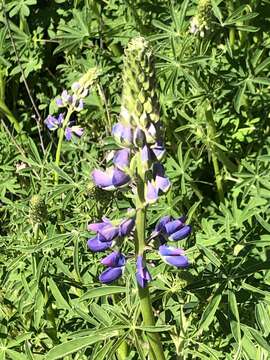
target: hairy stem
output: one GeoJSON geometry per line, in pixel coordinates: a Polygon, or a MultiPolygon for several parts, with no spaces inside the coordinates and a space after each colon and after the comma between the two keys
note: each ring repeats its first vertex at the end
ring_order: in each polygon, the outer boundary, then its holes
{"type": "MultiPolygon", "coordinates": [[[[136,255],[144,256],[145,242],[145,236],[146,214],[146,208],[144,204],[144,174],[140,173],[137,188],[138,192],[136,204],[136,220],[135,239],[135,243],[136,255]]],[[[155,326],[155,321],[148,286],[141,288],[138,284],[138,293],[140,301],[141,311],[143,319],[144,325],[149,326],[155,326]]],[[[165,359],[159,334],[157,333],[147,333],[148,340],[150,349],[150,359],[153,360],[165,360],[165,359]]]]}
{"type": "MultiPolygon", "coordinates": [[[[59,135],[57,148],[55,160],[55,166],[59,167],[61,153],[62,145],[64,137],[66,126],[67,126],[71,115],[73,111],[72,109],[69,109],[65,118],[63,122],[62,126],[59,131],[59,135]]],[[[57,185],[59,180],[59,175],[56,170],[55,173],[54,177],[55,181],[55,185],[57,185]]]]}

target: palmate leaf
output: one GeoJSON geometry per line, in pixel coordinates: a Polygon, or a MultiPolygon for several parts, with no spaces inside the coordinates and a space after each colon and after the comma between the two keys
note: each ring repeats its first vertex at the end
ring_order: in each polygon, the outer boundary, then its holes
{"type": "Polygon", "coordinates": [[[59,25],[58,32],[54,39],[60,43],[57,47],[54,52],[56,54],[62,51],[66,51],[71,52],[75,50],[81,49],[86,46],[88,47],[91,46],[91,38],[97,34],[97,30],[91,30],[92,23],[92,19],[91,12],[85,7],[83,11],[73,10],[73,19],[67,24],[63,24],[59,25]]]}

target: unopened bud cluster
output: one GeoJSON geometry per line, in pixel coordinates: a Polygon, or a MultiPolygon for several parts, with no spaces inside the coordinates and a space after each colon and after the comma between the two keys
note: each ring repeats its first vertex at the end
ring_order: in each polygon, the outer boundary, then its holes
{"type": "Polygon", "coordinates": [[[34,195],[30,200],[30,205],[29,216],[31,223],[35,224],[39,224],[43,223],[47,221],[47,215],[48,217],[47,208],[44,199],[41,195],[34,195]]]}
{"type": "Polygon", "coordinates": [[[213,12],[211,2],[211,0],[199,0],[197,8],[197,14],[192,18],[190,26],[190,33],[195,34],[193,35],[198,35],[203,38],[204,37],[208,34],[214,30],[213,25],[213,12]]]}

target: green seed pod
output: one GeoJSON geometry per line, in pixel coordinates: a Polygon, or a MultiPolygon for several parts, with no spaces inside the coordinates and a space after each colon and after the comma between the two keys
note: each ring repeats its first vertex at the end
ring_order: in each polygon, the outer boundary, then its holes
{"type": "Polygon", "coordinates": [[[157,122],[159,119],[159,106],[157,96],[155,90],[155,74],[153,52],[148,42],[142,37],[138,37],[131,40],[126,49],[125,54],[123,74],[123,84],[122,103],[120,115],[120,121],[127,124],[128,123],[134,126],[140,125],[142,128],[148,125],[151,120],[157,122]]]}
{"type": "Polygon", "coordinates": [[[30,221],[34,224],[38,224],[45,223],[47,220],[48,215],[47,210],[47,208],[44,199],[39,195],[35,195],[31,198],[30,203],[30,209],[29,213],[30,221]]]}

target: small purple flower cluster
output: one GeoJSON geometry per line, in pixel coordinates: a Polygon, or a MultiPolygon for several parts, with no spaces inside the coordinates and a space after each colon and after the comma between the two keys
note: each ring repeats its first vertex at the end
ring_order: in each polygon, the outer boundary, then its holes
{"type": "Polygon", "coordinates": [[[165,245],[167,241],[177,241],[182,240],[189,236],[191,232],[191,226],[185,224],[185,218],[181,217],[175,220],[170,216],[165,216],[160,219],[151,235],[151,239],[158,238],[161,245],[159,247],[159,253],[162,258],[167,264],[172,265],[179,268],[186,268],[189,264],[188,259],[185,255],[184,250],[180,248],[176,248],[169,246],[165,245]]]}
{"type": "Polygon", "coordinates": [[[164,147],[160,138],[160,123],[151,123],[147,126],[137,125],[139,126],[132,126],[123,122],[118,122],[113,126],[112,133],[117,143],[122,149],[116,151],[113,160],[113,166],[104,171],[100,170],[93,170],[92,177],[95,185],[105,190],[115,190],[116,188],[123,187],[129,184],[133,177],[131,165],[134,160],[140,163],[145,172],[147,172],[148,179],[145,185],[145,200],[148,205],[157,201],[159,195],[168,191],[170,187],[170,181],[165,175],[164,168],[159,162],[163,157],[165,153],[164,147]]]}
{"type": "MultiPolygon", "coordinates": [[[[63,90],[61,97],[56,99],[56,103],[59,108],[66,108],[70,114],[73,112],[78,112],[82,110],[84,106],[83,99],[88,94],[88,90],[82,86],[77,82],[72,85],[72,95],[67,92],[67,90],[63,90]]],[[[72,139],[72,135],[74,134],[81,138],[84,129],[76,125],[72,125],[72,122],[61,112],[58,116],[54,116],[50,115],[45,119],[45,123],[49,130],[54,131],[61,127],[64,127],[66,141],[70,141],[72,139]]]]}
{"type": "MultiPolygon", "coordinates": [[[[191,232],[191,227],[185,224],[185,220],[184,217],[174,220],[171,216],[166,216],[160,219],[151,235],[150,239],[158,238],[161,245],[159,247],[159,253],[161,257],[167,264],[180,268],[185,268],[189,266],[189,262],[183,249],[165,245],[166,241],[178,241],[187,237],[191,232]]],[[[130,234],[134,228],[135,222],[134,217],[132,217],[119,221],[114,225],[108,218],[103,217],[102,222],[98,223],[93,223],[88,225],[88,230],[96,233],[95,237],[89,239],[87,243],[89,248],[93,252],[102,252],[114,246],[119,248],[124,238],[130,234]]],[[[119,251],[114,251],[102,260],[100,262],[109,268],[100,274],[99,280],[103,283],[109,284],[122,276],[126,260],[124,255],[119,251]]],[[[136,267],[137,267],[136,276],[138,284],[143,288],[151,281],[151,276],[148,270],[143,257],[140,254],[137,258],[136,267]]]]}
{"type": "MultiPolygon", "coordinates": [[[[134,217],[127,218],[123,220],[118,221],[114,224],[107,218],[103,217],[102,222],[98,223],[88,224],[88,230],[96,233],[96,236],[88,240],[87,244],[90,250],[94,252],[100,252],[108,249],[114,246],[120,247],[122,242],[124,238],[130,234],[133,229],[135,222],[134,217]]],[[[126,260],[125,261],[125,256],[118,251],[114,251],[106,257],[100,262],[109,268],[100,274],[99,280],[103,283],[110,283],[116,280],[122,275],[126,260]]]]}

